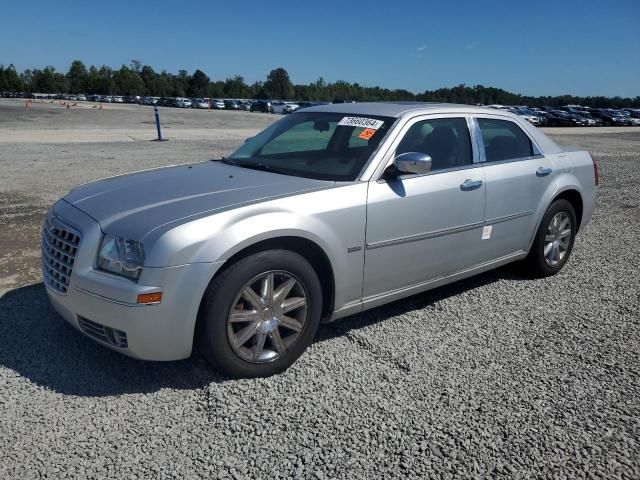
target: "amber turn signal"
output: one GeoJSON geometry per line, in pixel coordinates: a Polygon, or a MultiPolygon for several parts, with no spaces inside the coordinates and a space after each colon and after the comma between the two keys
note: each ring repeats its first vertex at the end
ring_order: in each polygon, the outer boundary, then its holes
{"type": "Polygon", "coordinates": [[[162,292],[155,292],[157,293],[153,293],[139,294],[137,297],[137,303],[139,304],[158,303],[161,301],[162,296],[162,292]]]}

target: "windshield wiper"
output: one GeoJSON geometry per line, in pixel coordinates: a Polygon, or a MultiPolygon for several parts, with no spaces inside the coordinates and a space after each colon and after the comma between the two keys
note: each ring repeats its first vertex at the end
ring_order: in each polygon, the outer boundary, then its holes
{"type": "Polygon", "coordinates": [[[286,175],[292,175],[292,174],[282,170],[278,169],[266,164],[262,163],[244,162],[232,161],[228,159],[221,160],[225,163],[243,168],[246,168],[255,170],[264,171],[286,175]]]}

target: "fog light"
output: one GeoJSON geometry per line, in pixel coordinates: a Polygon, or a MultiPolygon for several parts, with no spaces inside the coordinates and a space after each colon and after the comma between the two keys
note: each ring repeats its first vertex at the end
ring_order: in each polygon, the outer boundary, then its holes
{"type": "Polygon", "coordinates": [[[162,296],[162,292],[158,292],[154,293],[140,294],[137,297],[137,303],[139,304],[160,303],[162,296]]]}

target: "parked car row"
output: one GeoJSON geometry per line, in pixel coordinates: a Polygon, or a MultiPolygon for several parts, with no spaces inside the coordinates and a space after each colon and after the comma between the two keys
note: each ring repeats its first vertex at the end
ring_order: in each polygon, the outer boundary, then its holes
{"type": "Polygon", "coordinates": [[[491,108],[500,109],[504,109],[523,117],[531,123],[537,126],[562,127],[579,127],[586,126],[590,127],[601,126],[640,126],[640,109],[629,108],[617,109],[602,109],[578,106],[546,107],[541,108],[521,106],[505,107],[501,105],[492,105],[491,108]]]}
{"type": "Polygon", "coordinates": [[[300,109],[326,104],[326,102],[320,102],[300,101],[296,102],[290,101],[268,100],[256,100],[251,105],[250,111],[255,112],[273,113],[288,114],[300,109]]]}
{"type": "MultiPolygon", "coordinates": [[[[39,94],[20,92],[0,92],[0,97],[9,98],[35,98],[51,100],[86,101],[106,103],[122,103],[181,108],[238,110],[269,113],[288,114],[300,109],[324,104],[328,102],[239,99],[224,99],[197,97],[193,98],[181,97],[136,96],[68,94],[39,94]]],[[[487,105],[491,108],[508,111],[524,118],[535,126],[543,127],[610,126],[640,126],[640,108],[623,108],[619,109],[586,107],[575,105],[570,105],[559,107],[542,107],[487,105]]],[[[331,103],[346,103],[340,100],[335,100],[331,103]]]]}
{"type": "Polygon", "coordinates": [[[88,101],[92,102],[132,104],[180,108],[211,109],[221,109],[284,114],[288,114],[302,108],[325,104],[325,102],[267,100],[241,99],[225,99],[198,97],[172,97],[104,95],[92,94],[88,95],[80,94],[40,94],[8,92],[0,92],[0,97],[9,98],[37,98],[51,100],[88,101]]]}

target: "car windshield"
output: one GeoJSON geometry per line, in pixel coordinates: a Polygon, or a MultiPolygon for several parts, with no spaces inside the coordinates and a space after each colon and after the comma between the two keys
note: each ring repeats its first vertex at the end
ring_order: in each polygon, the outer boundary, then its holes
{"type": "Polygon", "coordinates": [[[254,137],[250,139],[223,161],[238,166],[269,171],[282,174],[334,181],[354,181],[360,172],[389,130],[395,119],[381,116],[314,112],[301,112],[292,114],[275,123],[254,137]]]}

